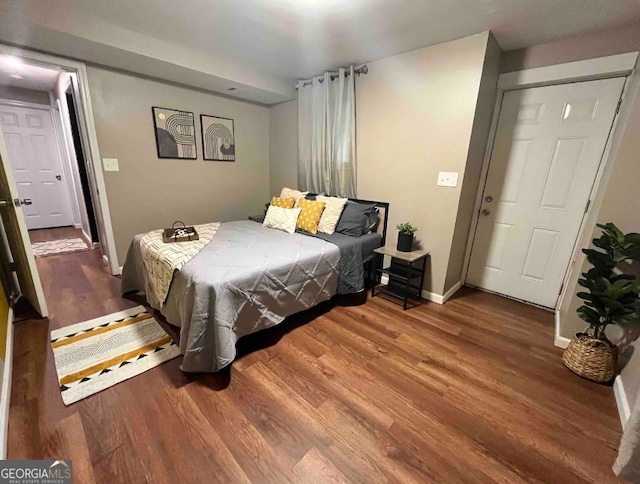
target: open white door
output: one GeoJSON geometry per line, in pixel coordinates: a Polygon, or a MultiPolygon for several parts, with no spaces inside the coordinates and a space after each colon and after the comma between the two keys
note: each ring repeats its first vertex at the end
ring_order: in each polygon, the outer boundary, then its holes
{"type": "Polygon", "coordinates": [[[0,211],[13,259],[14,269],[17,275],[21,293],[41,316],[46,317],[48,313],[43,291],[31,245],[24,215],[20,204],[19,197],[4,137],[0,131],[0,211]],[[18,203],[14,203],[17,199],[18,203]]]}

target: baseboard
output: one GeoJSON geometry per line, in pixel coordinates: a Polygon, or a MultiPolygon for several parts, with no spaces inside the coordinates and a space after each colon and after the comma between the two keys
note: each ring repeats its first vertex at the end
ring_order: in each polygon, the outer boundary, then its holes
{"type": "Polygon", "coordinates": [[[613,389],[621,423],[623,428],[624,428],[630,416],[630,406],[626,394],[624,387],[623,382],[619,374],[614,381],[613,389]]]}
{"type": "Polygon", "coordinates": [[[443,303],[444,303],[450,299],[461,287],[462,286],[461,281],[459,281],[443,295],[443,303]]]}
{"type": "Polygon", "coordinates": [[[8,315],[7,338],[5,354],[5,359],[2,377],[2,383],[0,399],[0,417],[1,421],[0,438],[0,459],[4,461],[7,457],[7,449],[8,429],[12,371],[13,355],[13,309],[9,307],[8,315]]]}
{"type": "Polygon", "coordinates": [[[80,223],[75,223],[73,224],[74,228],[79,229],[83,228],[82,227],[82,224],[80,223]]]}
{"type": "Polygon", "coordinates": [[[93,247],[93,243],[91,237],[83,230],[81,230],[81,233],[82,237],[89,247],[93,247]]]}
{"type": "Polygon", "coordinates": [[[571,340],[567,338],[560,335],[560,313],[557,309],[555,312],[555,328],[554,345],[565,350],[568,346],[571,340]]]}
{"type": "MultiPolygon", "coordinates": [[[[444,304],[456,291],[460,289],[462,283],[458,282],[444,295],[442,295],[424,290],[422,291],[421,296],[422,298],[438,304],[444,304]]],[[[389,280],[387,274],[383,274],[381,277],[381,283],[387,285],[389,280]]]]}

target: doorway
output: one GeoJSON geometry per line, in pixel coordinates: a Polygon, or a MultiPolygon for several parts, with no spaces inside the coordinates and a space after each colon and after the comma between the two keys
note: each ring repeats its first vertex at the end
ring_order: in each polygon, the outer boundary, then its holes
{"type": "Polygon", "coordinates": [[[0,256],[8,261],[15,283],[11,289],[11,297],[21,296],[43,317],[48,313],[34,253],[36,244],[64,241],[63,247],[53,247],[56,254],[94,249],[99,260],[105,264],[104,270],[114,275],[119,273],[114,240],[91,105],[86,66],[79,62],[15,48],[0,44],[0,98],[12,100],[1,104],[7,116],[0,115],[0,212],[2,222],[1,232],[6,233],[7,250],[0,250],[0,256]],[[6,96],[19,91],[17,83],[30,80],[32,69],[48,73],[30,86],[21,86],[20,96],[6,96]],[[21,114],[24,120],[16,126],[6,126],[5,120],[20,119],[21,114]],[[46,134],[27,131],[38,127],[46,127],[46,134]],[[43,88],[38,82],[53,83],[53,87],[43,88]],[[53,137],[57,142],[56,148],[51,148],[53,137]],[[83,247],[74,247],[73,242],[78,242],[83,247]],[[46,186],[46,190],[39,189],[38,184],[46,186]],[[14,111],[12,116],[6,105],[14,111]],[[40,206],[34,206],[37,198],[40,206]],[[5,138],[8,133],[9,143],[5,138]]]}
{"type": "Polygon", "coordinates": [[[0,103],[0,125],[7,148],[8,158],[13,173],[33,252],[36,258],[93,249],[93,243],[99,241],[88,221],[95,221],[84,163],[80,141],[74,107],[67,104],[73,74],[56,69],[33,65],[11,56],[0,55],[0,83],[2,87],[0,103]]]}
{"type": "Polygon", "coordinates": [[[503,97],[476,229],[472,247],[466,280],[469,285],[548,308],[555,308],[590,197],[618,108],[625,81],[623,77],[506,91],[503,97]]]}

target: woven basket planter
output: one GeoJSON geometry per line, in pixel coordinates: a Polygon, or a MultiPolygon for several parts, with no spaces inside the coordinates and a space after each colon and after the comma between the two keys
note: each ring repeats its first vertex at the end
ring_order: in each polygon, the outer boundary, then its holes
{"type": "Polygon", "coordinates": [[[614,378],[616,371],[618,355],[618,347],[605,338],[601,339],[594,338],[595,337],[586,331],[582,333],[577,333],[564,352],[562,359],[564,364],[572,371],[580,376],[599,383],[608,382],[614,378]]]}

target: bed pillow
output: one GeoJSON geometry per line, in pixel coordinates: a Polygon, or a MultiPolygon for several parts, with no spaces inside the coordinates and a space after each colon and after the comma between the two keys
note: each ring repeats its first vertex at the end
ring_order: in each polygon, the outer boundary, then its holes
{"type": "Polygon", "coordinates": [[[343,198],[322,196],[318,195],[316,200],[325,203],[325,208],[320,219],[318,226],[318,232],[329,234],[333,234],[339,221],[345,205],[348,201],[347,198],[343,198]]]}
{"type": "Polygon", "coordinates": [[[306,191],[303,192],[301,191],[285,187],[281,190],[280,197],[283,198],[287,198],[292,197],[295,199],[303,198],[310,192],[306,191]]]}
{"type": "Polygon", "coordinates": [[[294,208],[295,202],[295,198],[293,197],[273,197],[271,200],[270,205],[282,208],[294,208]]]}
{"type": "Polygon", "coordinates": [[[335,231],[343,234],[358,237],[367,233],[368,233],[369,216],[375,208],[375,204],[348,202],[345,206],[335,231]]]}
{"type": "Polygon", "coordinates": [[[301,211],[301,208],[291,208],[289,209],[271,205],[268,209],[263,222],[264,227],[277,229],[293,234],[296,228],[296,224],[301,211]]]}
{"type": "Polygon", "coordinates": [[[325,203],[318,201],[312,201],[301,198],[296,201],[296,207],[301,209],[300,215],[299,215],[296,228],[315,235],[317,232],[319,222],[325,207],[325,203]]]}

